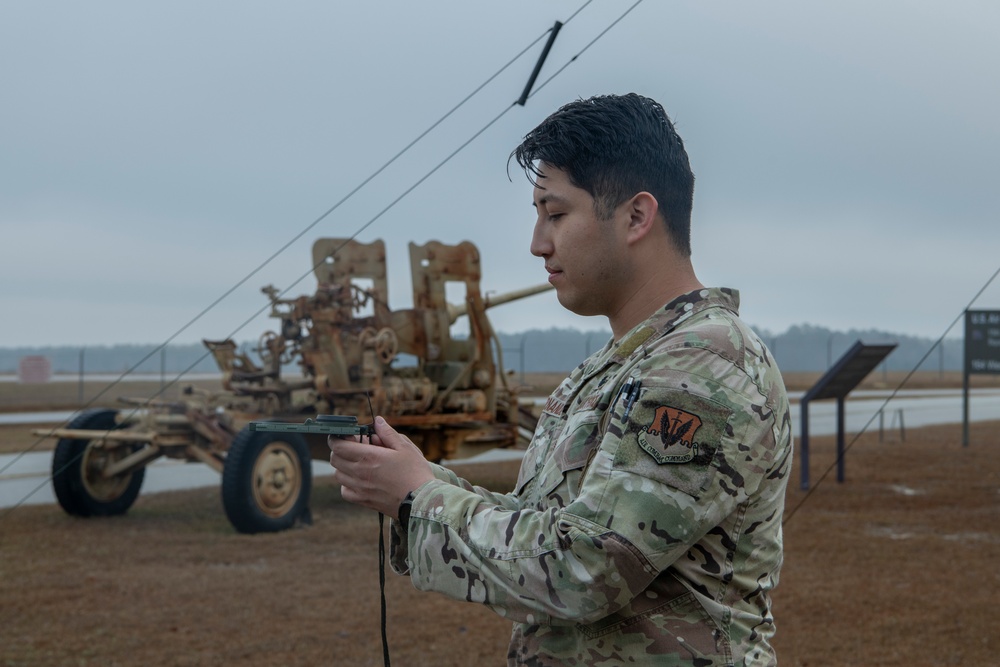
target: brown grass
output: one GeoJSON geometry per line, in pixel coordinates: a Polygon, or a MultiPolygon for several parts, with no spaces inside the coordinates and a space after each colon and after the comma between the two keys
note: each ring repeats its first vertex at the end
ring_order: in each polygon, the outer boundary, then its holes
{"type": "Polygon", "coordinates": [[[200,380],[170,384],[169,377],[165,383],[155,380],[122,381],[117,383],[106,381],[86,381],[81,384],[75,381],[64,381],[35,384],[25,384],[10,382],[0,382],[0,412],[76,409],[91,404],[98,406],[117,406],[119,397],[146,399],[156,397],[166,400],[177,400],[181,395],[181,389],[185,384],[209,390],[220,390],[219,380],[200,380]]]}
{"type": "MultiPolygon", "coordinates": [[[[167,384],[156,380],[123,381],[116,384],[104,381],[85,381],[81,387],[80,383],[73,381],[38,384],[0,383],[0,412],[31,411],[57,409],[76,409],[85,405],[116,406],[119,397],[146,399],[154,397],[170,400],[180,399],[182,386],[189,385],[208,390],[220,390],[220,383],[216,380],[182,381],[171,385],[168,377],[167,384]]],[[[921,371],[912,375],[903,386],[908,389],[937,388],[962,388],[962,374],[958,370],[941,373],[921,371]]],[[[521,388],[521,395],[526,397],[546,396],[564,379],[565,373],[526,373],[524,385],[520,385],[518,376],[510,380],[521,388]]],[[[895,389],[907,378],[908,373],[874,371],[858,387],[864,389],[895,389]]],[[[784,373],[785,386],[791,391],[805,391],[821,377],[822,372],[784,373]]],[[[1000,375],[975,375],[970,378],[972,387],[1000,387],[1000,375]]]]}

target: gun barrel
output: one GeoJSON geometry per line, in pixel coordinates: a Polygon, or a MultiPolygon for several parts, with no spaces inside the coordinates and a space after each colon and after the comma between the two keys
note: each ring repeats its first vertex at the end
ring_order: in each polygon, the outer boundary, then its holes
{"type": "MultiPolygon", "coordinates": [[[[553,289],[551,284],[545,283],[500,294],[488,295],[484,296],[483,302],[486,309],[531,296],[553,289]]],[[[452,324],[460,317],[467,314],[467,304],[448,304],[449,318],[452,324]]]]}

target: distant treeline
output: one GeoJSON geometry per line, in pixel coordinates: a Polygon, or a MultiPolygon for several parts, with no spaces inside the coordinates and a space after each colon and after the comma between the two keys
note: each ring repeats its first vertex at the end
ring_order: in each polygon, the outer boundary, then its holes
{"type": "Polygon", "coordinates": [[[130,370],[139,374],[158,374],[162,371],[174,375],[184,371],[197,373],[218,372],[218,368],[208,350],[201,343],[168,345],[164,347],[152,344],[127,344],[79,347],[65,346],[0,348],[0,373],[16,373],[21,358],[30,355],[41,355],[49,359],[53,373],[62,374],[66,373],[79,374],[82,368],[84,373],[120,373],[130,370]]]}
{"type": "MultiPolygon", "coordinates": [[[[946,339],[941,347],[930,350],[935,340],[871,330],[842,332],[811,325],[798,325],[781,334],[760,331],[783,371],[824,371],[858,340],[870,344],[891,342],[898,345],[885,362],[887,371],[910,371],[925,357],[918,370],[961,370],[963,357],[962,339],[946,339]]],[[[134,368],[133,372],[145,374],[176,374],[182,372],[204,373],[218,370],[211,356],[201,344],[170,345],[160,349],[155,345],[75,346],[0,348],[0,373],[16,373],[20,358],[29,355],[41,355],[49,358],[54,373],[120,373],[134,368]]],[[[552,328],[498,334],[506,370],[516,372],[566,372],[578,365],[587,355],[600,349],[610,338],[610,331],[599,332],[552,328]]],[[[244,349],[250,351],[253,345],[246,343],[244,349]]]]}
{"type": "MultiPolygon", "coordinates": [[[[947,339],[939,346],[932,348],[936,340],[870,330],[834,331],[813,325],[798,325],[781,334],[774,334],[758,328],[758,332],[771,351],[783,371],[824,371],[858,341],[868,344],[896,343],[898,347],[886,359],[886,371],[910,371],[920,364],[919,370],[961,370],[963,361],[963,339],[947,339]]],[[[585,332],[569,329],[549,329],[545,330],[532,330],[517,334],[498,334],[504,350],[504,361],[508,370],[521,371],[519,356],[523,348],[524,372],[568,371],[580,363],[587,355],[600,349],[611,337],[611,332],[585,332]]]]}

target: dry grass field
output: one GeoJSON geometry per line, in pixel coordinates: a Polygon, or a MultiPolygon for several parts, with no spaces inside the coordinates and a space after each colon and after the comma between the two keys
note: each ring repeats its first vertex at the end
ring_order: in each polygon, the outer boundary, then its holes
{"type": "MultiPolygon", "coordinates": [[[[12,382],[0,382],[0,412],[60,409],[74,409],[89,403],[113,406],[119,397],[149,398],[155,396],[168,399],[179,398],[182,386],[189,385],[214,391],[220,387],[217,380],[180,381],[173,384],[169,376],[164,384],[159,379],[113,382],[87,380],[81,385],[76,379],[40,384],[20,384],[12,382]]],[[[904,387],[908,389],[935,388],[961,388],[962,376],[959,371],[933,372],[922,372],[910,376],[904,387]]],[[[566,374],[560,373],[530,373],[525,376],[524,395],[547,395],[566,374]]],[[[908,374],[893,371],[886,375],[876,370],[861,383],[860,389],[891,389],[899,386],[908,374]]],[[[786,386],[790,390],[806,390],[814,384],[823,373],[817,372],[785,373],[786,386]]],[[[1000,376],[976,375],[972,377],[972,387],[1000,387],[1000,376]]]]}
{"type": "MultiPolygon", "coordinates": [[[[327,478],[317,478],[313,495],[314,525],[275,535],[237,535],[225,519],[217,487],[141,496],[127,516],[110,519],[73,519],[54,506],[24,506],[0,513],[0,667],[28,666],[381,665],[376,516],[345,503],[327,478]]],[[[1000,423],[973,424],[970,447],[961,447],[959,424],[907,430],[905,441],[879,442],[876,435],[863,435],[847,453],[847,482],[838,485],[833,474],[816,483],[834,461],[833,438],[812,438],[813,492],[799,491],[796,467],[788,491],[785,531],[786,562],[775,600],[780,664],[807,667],[846,665],[871,666],[994,665],[1000,652],[998,593],[1000,582],[1000,423]]],[[[397,666],[503,665],[509,624],[485,609],[413,590],[406,579],[387,574],[388,633],[392,660],[397,666]]],[[[464,466],[460,474],[499,491],[512,487],[517,463],[464,466]]],[[[0,441],[16,452],[14,426],[0,430],[0,441]]]]}
{"type": "Polygon", "coordinates": [[[117,382],[85,380],[82,384],[75,379],[37,384],[22,384],[14,382],[0,382],[0,412],[76,409],[84,405],[116,407],[119,397],[147,399],[153,397],[174,400],[180,397],[183,386],[188,385],[209,390],[218,390],[221,383],[217,380],[204,380],[173,382],[168,377],[165,382],[155,379],[132,380],[117,382]]]}

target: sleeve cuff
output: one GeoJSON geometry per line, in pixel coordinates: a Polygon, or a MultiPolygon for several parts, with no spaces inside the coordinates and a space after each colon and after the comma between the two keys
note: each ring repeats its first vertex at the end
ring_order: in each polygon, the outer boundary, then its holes
{"type": "MultiPolygon", "coordinates": [[[[390,535],[389,558],[390,565],[395,573],[401,575],[408,575],[410,570],[408,559],[409,541],[408,531],[411,511],[416,495],[420,489],[408,493],[401,503],[398,510],[398,519],[390,520],[390,535]]],[[[432,482],[429,482],[422,487],[432,482]]]]}

